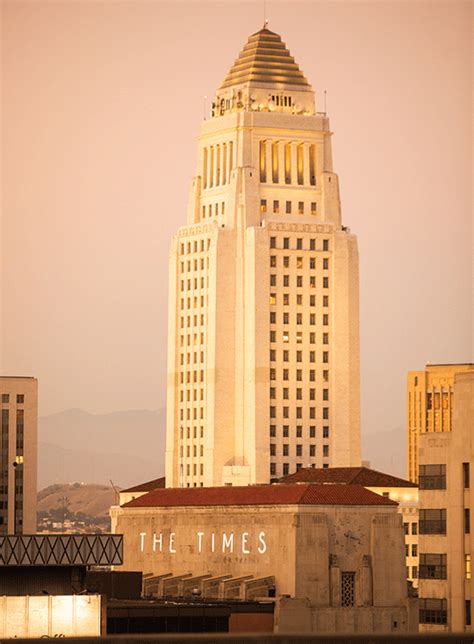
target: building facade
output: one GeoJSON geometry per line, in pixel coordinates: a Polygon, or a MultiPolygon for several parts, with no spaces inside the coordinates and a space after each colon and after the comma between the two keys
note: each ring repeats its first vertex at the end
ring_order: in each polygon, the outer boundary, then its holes
{"type": "Polygon", "coordinates": [[[251,36],[219,89],[213,103],[212,117],[201,125],[197,172],[191,187],[187,221],[173,239],[170,257],[166,478],[168,487],[261,484],[286,474],[305,464],[319,467],[360,465],[358,258],[356,237],[342,225],[338,178],[333,170],[329,118],[316,110],[314,92],[278,35],[264,29],[251,36]]]}
{"type": "Polygon", "coordinates": [[[402,517],[405,539],[406,576],[416,589],[418,582],[418,488],[415,483],[365,467],[355,467],[351,468],[303,468],[279,480],[283,483],[309,483],[339,485],[361,485],[372,492],[393,500],[398,504],[398,511],[402,517]]]}
{"type": "Polygon", "coordinates": [[[474,483],[471,487],[471,474],[474,470],[474,369],[454,374],[451,394],[455,401],[452,407],[451,431],[421,433],[419,437],[419,566],[420,631],[432,631],[473,632],[471,611],[474,594],[471,566],[474,544],[470,510],[474,508],[474,483]]]}
{"type": "Polygon", "coordinates": [[[415,628],[407,596],[402,522],[395,502],[356,485],[279,484],[281,485],[184,489],[157,489],[111,510],[113,531],[124,535],[124,570],[143,570],[149,593],[158,597],[195,596],[212,599],[249,599],[266,596],[275,600],[275,630],[282,632],[356,633],[403,632],[415,628]]]}
{"type": "Polygon", "coordinates": [[[0,401],[1,405],[0,448],[0,535],[13,534],[30,534],[36,532],[37,482],[37,379],[28,377],[0,377],[0,401]]]}
{"type": "Polygon", "coordinates": [[[407,382],[407,416],[408,478],[412,481],[418,481],[418,446],[420,434],[426,432],[448,432],[452,429],[454,377],[456,373],[474,370],[474,364],[466,363],[464,364],[427,364],[424,371],[414,371],[408,373],[407,382]]]}

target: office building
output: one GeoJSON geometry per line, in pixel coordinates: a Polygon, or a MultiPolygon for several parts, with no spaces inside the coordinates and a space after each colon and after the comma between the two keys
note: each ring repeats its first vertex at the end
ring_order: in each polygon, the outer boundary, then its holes
{"type": "Polygon", "coordinates": [[[407,414],[408,478],[412,481],[418,481],[418,444],[420,434],[426,432],[451,432],[454,399],[453,395],[454,377],[456,373],[474,370],[474,364],[466,363],[464,364],[427,364],[424,371],[413,371],[408,373],[407,384],[407,414]]]}
{"type": "MultiPolygon", "coordinates": [[[[427,632],[451,631],[457,633],[473,631],[472,606],[474,595],[471,562],[474,551],[474,527],[471,531],[471,511],[474,507],[474,480],[471,486],[474,463],[474,370],[468,369],[454,374],[449,394],[453,399],[451,422],[444,425],[446,431],[420,433],[419,439],[419,574],[420,630],[427,632]]],[[[440,412],[443,408],[441,403],[438,408],[440,412]]]]}
{"type": "Polygon", "coordinates": [[[166,480],[169,487],[190,487],[266,483],[307,464],[319,467],[360,465],[358,252],[356,237],[342,224],[338,177],[333,168],[329,119],[315,100],[315,93],[279,36],[265,28],[251,36],[214,97],[211,117],[203,122],[199,136],[197,173],[192,182],[186,225],[180,228],[173,240],[170,257],[166,480]]]}
{"type": "Polygon", "coordinates": [[[31,534],[36,532],[37,461],[37,379],[30,377],[0,377],[1,428],[0,449],[0,535],[13,534],[31,534]]]}
{"type": "Polygon", "coordinates": [[[357,485],[324,485],[303,483],[236,487],[230,486],[207,488],[157,488],[121,506],[111,508],[112,531],[124,535],[124,570],[142,570],[149,595],[160,597],[197,597],[210,600],[253,600],[266,597],[275,603],[274,630],[281,633],[404,633],[417,629],[416,603],[408,599],[405,567],[403,526],[395,501],[357,485]]]}

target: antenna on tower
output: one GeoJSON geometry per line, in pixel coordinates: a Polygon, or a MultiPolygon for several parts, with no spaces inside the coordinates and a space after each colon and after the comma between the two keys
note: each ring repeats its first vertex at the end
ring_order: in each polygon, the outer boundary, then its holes
{"type": "Polygon", "coordinates": [[[266,0],[263,0],[263,28],[266,29],[269,21],[267,17],[266,16],[266,0]]]}
{"type": "Polygon", "coordinates": [[[206,104],[207,98],[206,94],[203,98],[203,119],[206,120],[206,104]]]}
{"type": "Polygon", "coordinates": [[[326,116],[327,112],[327,90],[324,90],[324,113],[326,116]]]}

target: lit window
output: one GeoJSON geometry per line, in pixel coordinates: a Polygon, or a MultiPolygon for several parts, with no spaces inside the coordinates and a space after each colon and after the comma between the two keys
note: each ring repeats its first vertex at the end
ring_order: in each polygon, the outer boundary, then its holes
{"type": "Polygon", "coordinates": [[[297,333],[296,338],[297,343],[301,343],[303,342],[303,338],[302,333],[297,333]]]}
{"type": "Polygon", "coordinates": [[[262,213],[266,213],[267,211],[267,201],[264,199],[263,198],[260,202],[260,210],[262,213]]]}
{"type": "Polygon", "coordinates": [[[303,267],[303,258],[301,257],[297,257],[296,262],[296,266],[298,269],[302,269],[303,267]]]}
{"type": "Polygon", "coordinates": [[[289,334],[288,332],[284,332],[283,335],[283,341],[284,343],[288,343],[289,341],[289,334]]]}
{"type": "Polygon", "coordinates": [[[471,579],[471,555],[469,554],[465,554],[465,579],[471,579]]]}
{"type": "Polygon", "coordinates": [[[270,296],[270,305],[275,305],[276,303],[276,295],[275,293],[271,293],[270,296]]]}

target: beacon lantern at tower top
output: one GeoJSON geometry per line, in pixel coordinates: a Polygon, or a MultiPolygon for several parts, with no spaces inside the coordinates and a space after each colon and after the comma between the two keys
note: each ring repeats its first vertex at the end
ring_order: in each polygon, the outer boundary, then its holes
{"type": "Polygon", "coordinates": [[[251,35],[218,90],[213,105],[212,116],[216,117],[236,111],[283,112],[294,114],[315,115],[314,91],[279,35],[264,28],[251,35]]]}

